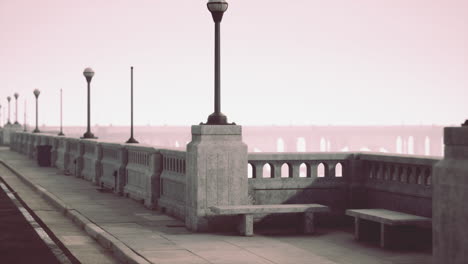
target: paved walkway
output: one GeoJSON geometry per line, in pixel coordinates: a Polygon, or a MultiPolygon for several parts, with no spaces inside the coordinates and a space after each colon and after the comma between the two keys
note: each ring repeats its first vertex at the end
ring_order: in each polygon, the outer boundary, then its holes
{"type": "MultiPolygon", "coordinates": [[[[37,218],[34,213],[29,210],[14,191],[8,187],[0,176],[0,250],[1,262],[8,263],[27,264],[36,262],[39,259],[45,263],[55,264],[66,263],[72,263],[64,253],[68,249],[58,246],[51,236],[46,227],[37,222],[37,218]]],[[[78,263],[76,260],[74,263],[78,263]]]]}
{"type": "Polygon", "coordinates": [[[39,168],[35,162],[22,155],[0,147],[0,159],[19,175],[17,177],[24,177],[42,196],[46,197],[69,217],[102,245],[112,251],[115,256],[128,263],[237,263],[293,263],[356,264],[431,263],[431,255],[427,252],[394,251],[381,249],[375,244],[368,244],[354,241],[351,230],[329,230],[318,227],[318,235],[307,236],[299,234],[279,235],[256,235],[252,237],[242,237],[235,234],[206,234],[193,233],[185,229],[182,222],[156,211],[151,211],[134,201],[108,193],[98,192],[93,184],[87,181],[70,176],[59,174],[57,168],[39,168]]]}

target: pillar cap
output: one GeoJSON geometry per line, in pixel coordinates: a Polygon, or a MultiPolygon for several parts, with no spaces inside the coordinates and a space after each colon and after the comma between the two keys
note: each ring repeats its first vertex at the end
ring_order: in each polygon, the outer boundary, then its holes
{"type": "Polygon", "coordinates": [[[242,126],[238,125],[193,125],[191,129],[192,134],[195,135],[241,135],[242,133],[242,126]]]}

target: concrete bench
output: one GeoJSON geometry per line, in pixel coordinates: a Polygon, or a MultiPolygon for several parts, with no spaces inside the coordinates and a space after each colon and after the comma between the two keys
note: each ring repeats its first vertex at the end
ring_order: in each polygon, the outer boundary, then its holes
{"type": "Polygon", "coordinates": [[[394,211],[383,209],[346,209],[346,215],[351,216],[355,218],[355,224],[354,235],[356,240],[360,240],[360,219],[376,222],[380,223],[380,247],[384,248],[386,246],[385,237],[385,233],[386,225],[393,226],[420,226],[424,227],[431,226],[431,218],[423,217],[415,215],[394,211]]]}
{"type": "Polygon", "coordinates": [[[280,213],[304,213],[304,233],[314,233],[314,213],[323,212],[329,212],[329,208],[326,206],[318,204],[281,204],[279,205],[242,205],[220,206],[214,206],[209,208],[215,215],[239,215],[241,218],[238,227],[240,233],[245,236],[253,236],[253,215],[257,214],[280,213]]]}

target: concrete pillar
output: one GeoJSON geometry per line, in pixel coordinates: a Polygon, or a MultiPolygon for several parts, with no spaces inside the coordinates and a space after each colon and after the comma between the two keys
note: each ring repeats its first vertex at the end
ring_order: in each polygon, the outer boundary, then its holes
{"type": "Polygon", "coordinates": [[[3,128],[2,135],[3,139],[2,140],[2,144],[8,146],[10,145],[10,138],[12,133],[22,131],[22,129],[21,125],[13,124],[6,124],[3,128]]]}
{"type": "Polygon", "coordinates": [[[186,197],[186,211],[185,224],[187,228],[196,231],[208,231],[217,229],[218,226],[223,226],[222,217],[213,217],[209,207],[217,205],[243,205],[248,204],[247,149],[247,145],[242,142],[242,135],[241,126],[233,125],[196,125],[192,127],[192,140],[187,146],[186,197]]]}
{"type": "Polygon", "coordinates": [[[468,220],[468,127],[445,127],[444,132],[445,154],[443,159],[434,165],[432,182],[433,186],[433,253],[434,263],[459,264],[465,263],[468,259],[468,228],[466,228],[468,220]]]}

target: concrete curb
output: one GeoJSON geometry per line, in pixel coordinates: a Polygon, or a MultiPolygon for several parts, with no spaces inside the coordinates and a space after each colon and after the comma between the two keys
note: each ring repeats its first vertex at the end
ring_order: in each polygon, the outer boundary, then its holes
{"type": "Polygon", "coordinates": [[[40,186],[35,184],[23,175],[15,168],[4,161],[5,160],[0,159],[0,163],[9,169],[23,181],[27,185],[35,191],[42,197],[44,198],[54,206],[60,210],[60,212],[72,220],[77,225],[84,230],[103,247],[110,250],[114,256],[124,263],[133,264],[151,264],[151,262],[139,255],[126,245],[84,216],[78,211],[70,207],[56,196],[40,186]]]}

